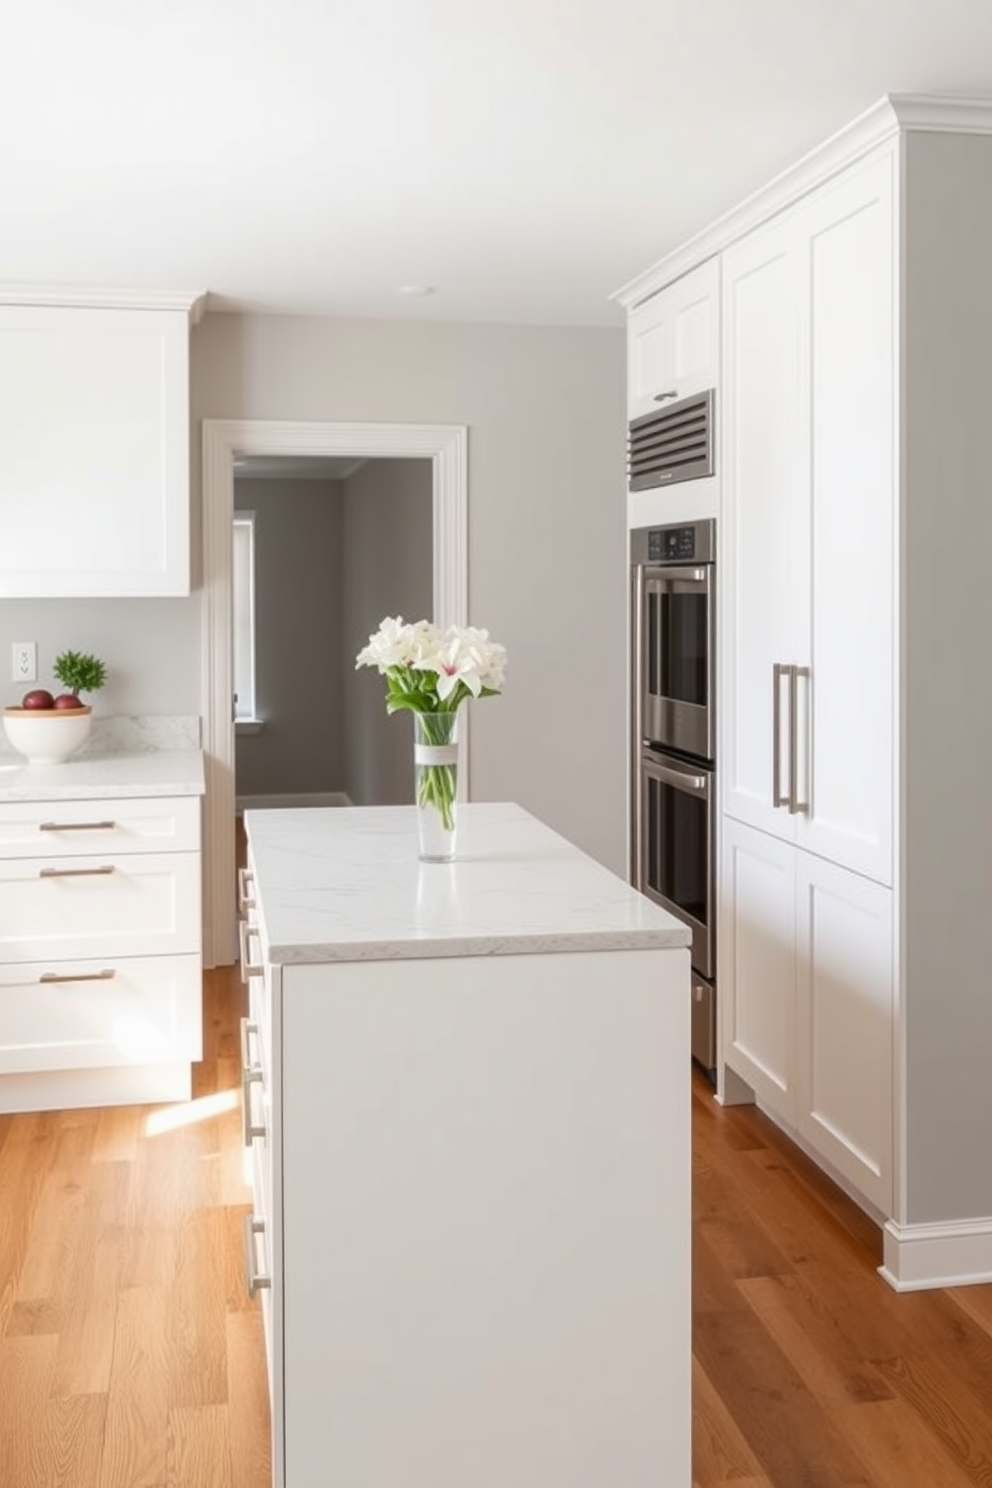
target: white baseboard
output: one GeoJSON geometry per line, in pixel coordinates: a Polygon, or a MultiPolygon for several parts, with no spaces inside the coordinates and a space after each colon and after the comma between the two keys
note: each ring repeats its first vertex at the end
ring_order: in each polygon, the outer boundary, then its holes
{"type": "Polygon", "coordinates": [[[274,808],[321,807],[333,807],[350,806],[352,802],[346,792],[323,792],[321,793],[292,793],[253,795],[237,795],[235,805],[236,813],[241,814],[246,810],[274,808]]]}
{"type": "Polygon", "coordinates": [[[878,1273],[898,1292],[992,1282],[992,1218],[971,1220],[901,1226],[890,1220],[884,1226],[884,1261],[878,1273]]]}

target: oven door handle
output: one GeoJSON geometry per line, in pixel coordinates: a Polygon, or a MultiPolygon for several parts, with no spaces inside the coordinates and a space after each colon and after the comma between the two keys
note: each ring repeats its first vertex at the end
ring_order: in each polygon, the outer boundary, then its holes
{"type": "Polygon", "coordinates": [[[709,572],[707,567],[669,566],[660,569],[649,565],[646,580],[646,587],[656,586],[667,587],[676,583],[686,583],[709,588],[709,572]]]}
{"type": "Polygon", "coordinates": [[[663,782],[684,791],[701,796],[707,796],[709,789],[709,780],[707,776],[692,772],[674,764],[661,764],[653,757],[645,757],[644,761],[645,767],[649,773],[663,782]]]}

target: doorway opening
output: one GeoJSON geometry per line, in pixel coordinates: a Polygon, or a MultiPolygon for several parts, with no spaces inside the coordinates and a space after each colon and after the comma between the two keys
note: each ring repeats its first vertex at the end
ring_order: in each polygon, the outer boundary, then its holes
{"type": "Polygon", "coordinates": [[[232,535],[235,458],[255,456],[343,456],[371,458],[429,458],[432,463],[433,564],[434,620],[440,625],[467,624],[467,429],[450,425],[352,424],[224,420],[203,420],[203,505],[201,710],[206,779],[204,814],[204,966],[232,964],[237,956],[237,921],[235,895],[235,756],[232,603],[232,535]]]}

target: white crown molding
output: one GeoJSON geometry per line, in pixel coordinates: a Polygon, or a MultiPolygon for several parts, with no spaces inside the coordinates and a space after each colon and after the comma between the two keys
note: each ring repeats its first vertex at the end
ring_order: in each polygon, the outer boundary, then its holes
{"type": "Polygon", "coordinates": [[[32,306],[140,310],[180,310],[187,313],[191,327],[198,324],[206,309],[207,293],[203,291],[165,290],[144,290],[51,284],[0,284],[0,304],[32,306]]]}
{"type": "Polygon", "coordinates": [[[717,253],[797,199],[901,132],[922,131],[983,134],[992,134],[992,100],[907,94],[887,95],[743,201],[609,296],[627,311],[717,253]]]}
{"type": "Polygon", "coordinates": [[[897,1291],[908,1291],[992,1282],[992,1218],[944,1223],[900,1225],[890,1220],[883,1226],[884,1259],[878,1273],[897,1291]]]}

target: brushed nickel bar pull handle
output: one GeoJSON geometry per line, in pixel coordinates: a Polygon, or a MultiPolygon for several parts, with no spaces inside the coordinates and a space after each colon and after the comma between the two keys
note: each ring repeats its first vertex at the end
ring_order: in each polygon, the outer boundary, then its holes
{"type": "Polygon", "coordinates": [[[102,821],[80,822],[68,822],[62,823],[55,821],[40,822],[38,830],[44,832],[61,832],[101,830],[115,830],[117,823],[111,819],[102,821]]]}
{"type": "Polygon", "coordinates": [[[781,766],[781,685],[783,677],[791,670],[786,664],[773,663],[773,775],[772,805],[774,809],[789,805],[789,798],[780,791],[781,766]]]}
{"type": "Polygon", "coordinates": [[[248,1295],[253,1299],[258,1290],[271,1287],[271,1277],[258,1271],[255,1253],[254,1236],[265,1232],[265,1222],[250,1214],[244,1217],[243,1227],[248,1295]]]}
{"type": "Polygon", "coordinates": [[[39,878],[45,878],[88,876],[99,876],[112,875],[115,871],[113,864],[91,868],[43,868],[39,870],[39,878]]]}
{"type": "Polygon", "coordinates": [[[255,1137],[264,1137],[268,1134],[265,1125],[255,1123],[252,1118],[251,1089],[253,1084],[264,1083],[264,1074],[259,1064],[252,1060],[250,1052],[250,1036],[258,1034],[258,1025],[243,1017],[240,1021],[241,1054],[242,1068],[242,1115],[243,1145],[248,1148],[255,1137]]]}
{"type": "Polygon", "coordinates": [[[789,686],[789,780],[788,809],[790,814],[796,814],[797,809],[796,792],[796,776],[798,760],[798,746],[796,678],[796,667],[791,664],[788,668],[789,686]]]}
{"type": "Polygon", "coordinates": [[[104,969],[98,972],[69,974],[64,974],[49,972],[43,973],[38,977],[39,984],[47,984],[112,980],[116,975],[116,971],[112,969],[104,969]]]}
{"type": "Polygon", "coordinates": [[[671,399],[676,399],[678,396],[677,390],[671,390],[653,395],[653,401],[662,402],[671,399]]]}
{"type": "Polygon", "coordinates": [[[264,976],[264,965],[260,963],[254,963],[250,962],[248,943],[250,934],[254,933],[254,927],[246,920],[240,920],[239,925],[240,959],[241,977],[242,982],[247,983],[252,978],[264,976]]]}
{"type": "Polygon", "coordinates": [[[255,906],[255,899],[249,891],[249,885],[254,885],[254,874],[250,869],[243,867],[238,869],[238,901],[239,909],[243,914],[255,906]]]}
{"type": "Polygon", "coordinates": [[[809,815],[810,803],[808,797],[804,802],[798,799],[799,750],[798,745],[798,678],[804,678],[807,683],[807,715],[806,724],[807,758],[808,763],[808,750],[809,728],[808,709],[810,668],[794,666],[791,669],[790,692],[790,813],[809,815]]]}
{"type": "Polygon", "coordinates": [[[243,1016],[240,1020],[240,1042],[242,1071],[254,1070],[259,1068],[258,1061],[252,1059],[250,1051],[250,1039],[252,1035],[258,1036],[258,1025],[243,1016]]]}

